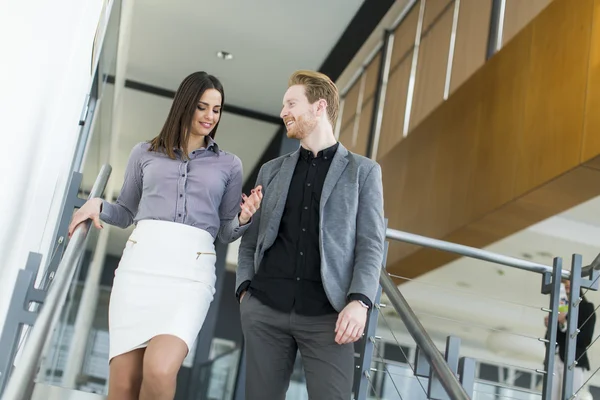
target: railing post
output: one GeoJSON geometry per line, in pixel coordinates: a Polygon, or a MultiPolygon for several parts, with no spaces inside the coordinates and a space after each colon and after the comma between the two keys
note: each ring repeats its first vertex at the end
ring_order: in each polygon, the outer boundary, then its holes
{"type": "Polygon", "coordinates": [[[28,310],[30,302],[43,302],[43,296],[39,295],[34,287],[35,279],[42,258],[41,254],[31,252],[28,257],[25,269],[19,270],[15,286],[10,303],[6,321],[4,328],[0,334],[0,396],[2,395],[5,386],[12,371],[15,356],[19,349],[19,345],[24,325],[31,325],[35,322],[36,314],[28,310]],[[35,293],[37,298],[33,298],[32,293],[35,293]]]}
{"type": "Polygon", "coordinates": [[[41,265],[42,255],[38,253],[30,253],[26,265],[25,269],[20,270],[12,297],[9,306],[9,310],[4,328],[0,333],[0,395],[2,395],[12,369],[14,358],[20,345],[22,328],[26,325],[33,326],[39,309],[38,305],[44,302],[48,287],[62,258],[67,242],[65,238],[74,209],[81,207],[85,201],[79,198],[78,194],[83,175],[78,172],[73,172],[67,189],[64,203],[52,247],[46,259],[47,266],[37,289],[35,284],[41,265]],[[29,310],[29,303],[34,303],[34,308],[29,310]]]}
{"type": "Polygon", "coordinates": [[[68,227],[72,218],[74,210],[83,206],[86,200],[79,198],[79,192],[83,176],[80,172],[73,172],[69,184],[65,198],[65,202],[60,215],[58,224],[55,233],[55,239],[53,242],[56,247],[53,246],[52,251],[53,254],[49,255],[47,266],[39,286],[42,290],[47,290],[49,285],[53,278],[64,253],[67,243],[66,236],[68,232],[68,227]]]}
{"type": "Polygon", "coordinates": [[[500,48],[502,43],[504,16],[506,4],[506,0],[492,0],[492,3],[489,28],[487,49],[486,54],[486,60],[491,58],[500,48]]]}
{"type": "Polygon", "coordinates": [[[556,347],[557,332],[558,312],[560,291],[562,264],[562,259],[557,257],[553,262],[553,270],[552,274],[546,272],[543,274],[542,289],[542,294],[550,294],[549,304],[548,333],[546,339],[546,351],[544,363],[545,372],[543,379],[542,400],[551,400],[552,392],[553,375],[556,347]]]}
{"type": "Polygon", "coordinates": [[[359,352],[359,358],[355,366],[357,370],[358,374],[355,374],[354,387],[354,400],[366,400],[368,395],[370,371],[375,344],[374,344],[379,311],[379,305],[381,297],[381,287],[379,287],[376,298],[377,304],[370,310],[361,348],[359,352]]]}
{"type": "MultiPolygon", "coordinates": [[[[17,366],[11,376],[4,390],[2,400],[22,400],[29,399],[33,391],[34,381],[39,365],[40,358],[48,338],[56,324],[59,312],[63,306],[76,271],[76,266],[84,249],[91,221],[88,220],[81,226],[76,229],[68,245],[57,269],[57,273],[53,280],[44,299],[44,304],[37,316],[24,347],[17,366]]],[[[111,166],[104,165],[99,174],[90,193],[90,198],[101,196],[103,192],[111,172],[111,166]]],[[[42,296],[40,292],[32,290],[39,302],[42,296]]]]}
{"type": "MultiPolygon", "coordinates": [[[[355,374],[354,386],[353,390],[354,396],[354,400],[366,400],[368,392],[370,386],[369,381],[370,368],[372,361],[374,347],[374,343],[380,309],[380,304],[382,292],[381,284],[378,289],[374,303],[372,308],[369,312],[368,318],[364,333],[363,339],[360,343],[361,347],[359,351],[359,359],[355,366],[359,374],[355,374]]],[[[386,273],[385,268],[389,243],[385,242],[382,273],[386,273]]]]}
{"type": "Polygon", "coordinates": [[[390,302],[396,310],[405,324],[406,328],[415,341],[417,345],[424,353],[431,368],[452,400],[468,400],[469,398],[465,390],[461,385],[455,374],[450,368],[442,355],[436,347],[417,317],[390,277],[386,274],[381,274],[381,284],[388,297],[390,302]]]}
{"type": "Polygon", "coordinates": [[[573,254],[572,259],[572,263],[570,283],[569,304],[567,320],[567,327],[565,348],[563,377],[562,388],[562,399],[570,399],[574,393],[573,381],[574,373],[574,369],[577,365],[576,356],[576,348],[577,336],[579,333],[578,321],[579,311],[579,305],[581,301],[581,290],[582,278],[581,274],[582,266],[582,259],[581,255],[573,254]]]}
{"type": "Polygon", "coordinates": [[[245,400],[245,393],[246,371],[246,356],[245,341],[243,341],[240,350],[240,358],[238,364],[236,379],[233,396],[233,400],[245,400]]]}
{"type": "MultiPolygon", "coordinates": [[[[454,374],[458,375],[460,344],[460,338],[452,336],[448,336],[446,342],[445,359],[449,367],[454,374]]],[[[428,385],[428,397],[432,400],[452,400],[431,368],[429,368],[428,385]]]]}

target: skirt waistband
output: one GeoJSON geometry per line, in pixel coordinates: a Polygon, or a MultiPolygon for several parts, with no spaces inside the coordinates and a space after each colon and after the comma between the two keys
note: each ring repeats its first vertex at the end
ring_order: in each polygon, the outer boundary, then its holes
{"type": "Polygon", "coordinates": [[[205,230],[180,223],[158,220],[142,220],[137,223],[136,227],[130,236],[128,240],[134,244],[141,243],[155,245],[159,248],[182,249],[189,249],[198,252],[206,252],[215,253],[214,240],[211,234],[205,230]]]}

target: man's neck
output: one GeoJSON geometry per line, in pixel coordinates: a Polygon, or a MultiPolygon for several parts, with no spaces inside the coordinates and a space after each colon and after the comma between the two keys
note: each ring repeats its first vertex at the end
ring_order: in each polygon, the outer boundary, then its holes
{"type": "Polygon", "coordinates": [[[311,151],[315,157],[319,152],[332,146],[337,143],[332,128],[328,126],[326,127],[318,127],[310,134],[305,138],[301,140],[301,146],[310,151],[311,151]]]}

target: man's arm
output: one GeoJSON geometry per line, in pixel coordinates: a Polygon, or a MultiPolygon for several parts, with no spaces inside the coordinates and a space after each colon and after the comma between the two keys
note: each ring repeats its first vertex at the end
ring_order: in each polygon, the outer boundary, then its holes
{"type": "MultiPolygon", "coordinates": [[[[236,292],[235,292],[237,299],[249,287],[250,283],[254,276],[255,271],[254,266],[254,258],[256,250],[262,208],[259,208],[253,216],[252,218],[252,222],[242,237],[238,252],[238,265],[236,273],[236,292]]],[[[255,187],[259,185],[263,185],[263,166],[260,170],[257,179],[255,187]]]]}
{"type": "Polygon", "coordinates": [[[578,317],[578,323],[580,331],[577,337],[577,347],[585,347],[589,346],[592,342],[594,334],[594,330],[596,319],[595,311],[593,304],[586,301],[587,302],[581,302],[578,317]]]}
{"type": "Polygon", "coordinates": [[[382,267],[385,236],[385,226],[383,204],[383,191],[380,165],[375,164],[369,172],[360,189],[356,229],[355,262],[353,276],[349,292],[349,300],[358,300],[365,297],[370,301],[366,304],[370,306],[373,304],[379,283],[380,272],[382,267]]]}

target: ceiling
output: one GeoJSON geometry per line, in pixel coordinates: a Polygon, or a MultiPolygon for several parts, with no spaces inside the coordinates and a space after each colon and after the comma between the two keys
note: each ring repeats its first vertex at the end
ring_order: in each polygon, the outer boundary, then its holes
{"type": "Polygon", "coordinates": [[[204,70],[217,76],[224,84],[227,103],[273,115],[279,115],[283,94],[287,86],[287,81],[292,72],[299,69],[318,70],[362,4],[364,0],[308,0],[292,3],[279,0],[224,0],[208,2],[184,0],[174,2],[161,0],[136,0],[134,12],[127,78],[157,86],[175,90],[183,78],[194,71],[204,70]],[[233,59],[228,61],[217,58],[216,53],[222,50],[233,54],[233,59]]]}

